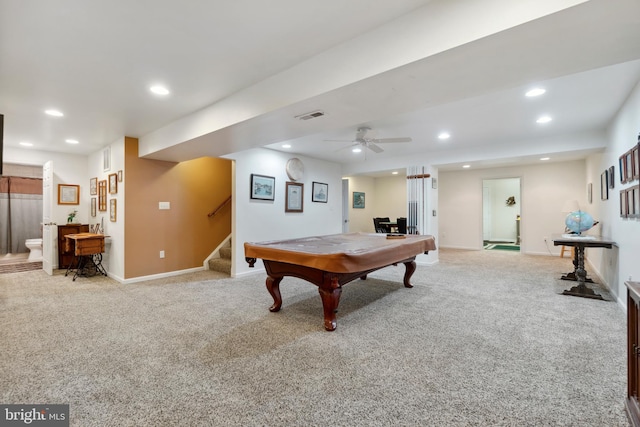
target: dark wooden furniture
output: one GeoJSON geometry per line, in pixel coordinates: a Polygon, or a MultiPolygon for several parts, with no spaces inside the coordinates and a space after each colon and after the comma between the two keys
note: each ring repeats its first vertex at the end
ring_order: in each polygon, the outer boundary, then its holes
{"type": "Polygon", "coordinates": [[[58,225],[58,238],[57,242],[58,246],[58,269],[66,269],[74,262],[75,258],[73,251],[66,251],[66,241],[65,236],[69,234],[75,234],[89,231],[89,224],[66,224],[64,225],[58,225]]]}
{"type": "Polygon", "coordinates": [[[627,288],[627,306],[628,328],[628,385],[627,396],[625,404],[628,417],[633,427],[640,427],[640,327],[640,282],[627,281],[625,284],[627,288]]]}
{"type": "Polygon", "coordinates": [[[74,282],[78,276],[90,277],[98,274],[107,275],[101,263],[105,245],[104,241],[105,237],[103,234],[90,233],[69,234],[65,235],[65,250],[74,254],[74,263],[70,264],[65,274],[66,277],[71,270],[75,269],[75,273],[73,277],[74,282]]]}
{"type": "Polygon", "coordinates": [[[434,236],[405,235],[401,238],[389,239],[383,233],[349,233],[287,240],[244,244],[246,260],[252,268],[258,257],[262,259],[267,273],[266,286],[274,301],[269,311],[276,312],[280,310],[282,303],[279,285],[284,276],[298,277],[318,286],[323,306],[325,330],[333,331],[336,327],[336,315],[342,286],[358,278],[365,280],[367,274],[384,267],[401,263],[405,264],[404,286],[411,289],[410,279],[416,268],[415,256],[436,249],[434,236]]]}
{"type": "Polygon", "coordinates": [[[574,271],[562,276],[561,279],[566,280],[577,281],[578,285],[568,290],[564,290],[562,294],[567,295],[583,297],[595,299],[604,299],[601,295],[596,293],[584,284],[592,280],[587,279],[587,273],[584,264],[584,251],[586,247],[594,247],[611,249],[616,242],[597,236],[580,236],[564,235],[553,237],[554,246],[566,246],[575,247],[574,262],[574,271]]]}

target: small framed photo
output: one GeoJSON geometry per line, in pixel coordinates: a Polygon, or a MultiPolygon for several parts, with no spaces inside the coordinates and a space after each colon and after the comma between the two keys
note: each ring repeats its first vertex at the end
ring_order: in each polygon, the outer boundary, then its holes
{"type": "Polygon", "coordinates": [[[631,150],[632,166],[632,171],[629,177],[633,180],[640,178],[640,166],[639,162],[640,158],[640,154],[639,150],[640,144],[638,144],[631,150]]]}
{"type": "Polygon", "coordinates": [[[601,200],[608,200],[608,191],[609,187],[608,182],[608,170],[605,170],[601,175],[601,200]]]}
{"type": "Polygon", "coordinates": [[[627,191],[625,190],[620,190],[620,216],[625,219],[628,215],[628,208],[627,191]]]}
{"type": "Polygon", "coordinates": [[[117,194],[117,188],[118,182],[117,175],[118,174],[114,173],[113,174],[109,174],[108,178],[109,188],[109,193],[112,194],[117,194]]]}
{"type": "Polygon", "coordinates": [[[107,211],[107,180],[100,180],[98,183],[98,211],[103,212],[107,211]]]}
{"type": "Polygon", "coordinates": [[[117,208],[116,210],[117,205],[117,201],[115,198],[111,198],[110,201],[110,221],[112,222],[116,222],[117,218],[117,208]]]}
{"type": "Polygon", "coordinates": [[[97,195],[97,177],[95,177],[90,179],[90,195],[97,195]]]}
{"type": "Polygon", "coordinates": [[[92,217],[96,217],[97,209],[97,199],[96,197],[92,197],[91,200],[91,215],[92,217]]]}
{"type": "Polygon", "coordinates": [[[615,168],[616,167],[613,166],[609,167],[608,176],[608,178],[609,188],[612,189],[615,187],[615,168]]]}
{"type": "Polygon", "coordinates": [[[303,212],[303,194],[304,184],[296,182],[286,182],[285,212],[303,212]]]}
{"type": "Polygon", "coordinates": [[[58,184],[58,204],[65,205],[79,205],[79,190],[80,186],[76,185],[58,184]]]}
{"type": "Polygon", "coordinates": [[[275,177],[265,176],[263,175],[251,174],[250,185],[250,198],[260,200],[274,200],[275,196],[275,177]]]}
{"type": "Polygon", "coordinates": [[[316,182],[312,182],[312,202],[327,203],[328,199],[328,184],[324,183],[316,182]]]}
{"type": "Polygon", "coordinates": [[[122,182],[123,178],[123,171],[121,170],[119,170],[117,174],[118,178],[118,182],[122,182]]]}
{"type": "Polygon", "coordinates": [[[625,172],[626,182],[630,182],[633,181],[634,174],[633,157],[632,150],[629,150],[625,155],[625,172]]]}
{"type": "Polygon", "coordinates": [[[353,208],[356,209],[364,209],[365,207],[365,193],[363,192],[353,192],[353,208]]]}
{"type": "Polygon", "coordinates": [[[621,156],[619,159],[619,171],[620,183],[626,183],[625,169],[625,165],[624,156],[621,156]]]}
{"type": "Polygon", "coordinates": [[[432,178],[432,189],[437,189],[438,187],[438,185],[437,178],[433,177],[432,178]]]}
{"type": "Polygon", "coordinates": [[[109,171],[111,168],[111,159],[110,146],[108,146],[103,149],[103,171],[109,171]]]}

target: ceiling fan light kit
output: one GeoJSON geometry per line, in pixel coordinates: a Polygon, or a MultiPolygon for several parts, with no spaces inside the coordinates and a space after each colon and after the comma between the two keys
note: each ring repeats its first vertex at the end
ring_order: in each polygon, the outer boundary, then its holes
{"type": "MultiPolygon", "coordinates": [[[[327,141],[354,142],[350,147],[359,146],[365,147],[376,153],[380,153],[384,151],[384,149],[376,144],[383,143],[402,143],[411,142],[413,138],[407,137],[383,138],[375,138],[370,127],[359,127],[357,130],[355,139],[350,141],[346,140],[324,140],[327,141]]],[[[354,149],[351,151],[359,152],[354,149]]]]}

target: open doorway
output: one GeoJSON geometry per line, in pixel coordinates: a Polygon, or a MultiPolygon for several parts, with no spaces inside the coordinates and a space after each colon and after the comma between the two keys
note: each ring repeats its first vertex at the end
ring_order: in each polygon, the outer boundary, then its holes
{"type": "Polygon", "coordinates": [[[521,242],[520,234],[521,226],[521,201],[520,178],[503,178],[499,179],[483,179],[483,247],[487,250],[508,250],[519,251],[521,242]]]}

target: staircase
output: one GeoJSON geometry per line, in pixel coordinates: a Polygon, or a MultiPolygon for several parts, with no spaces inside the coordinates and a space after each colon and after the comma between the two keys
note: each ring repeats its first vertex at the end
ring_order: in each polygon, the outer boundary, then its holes
{"type": "Polygon", "coordinates": [[[230,275],[231,273],[231,257],[232,251],[231,240],[229,240],[224,246],[220,248],[219,253],[220,258],[213,258],[208,261],[209,266],[209,270],[220,272],[230,275]]]}

